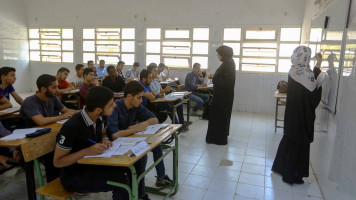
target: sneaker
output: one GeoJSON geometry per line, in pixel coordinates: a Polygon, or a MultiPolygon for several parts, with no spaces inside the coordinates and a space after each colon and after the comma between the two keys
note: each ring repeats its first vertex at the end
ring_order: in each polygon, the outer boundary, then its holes
{"type": "Polygon", "coordinates": [[[182,125],[187,127],[191,125],[193,122],[191,121],[184,121],[182,125]]]}
{"type": "Polygon", "coordinates": [[[186,126],[184,125],[177,131],[181,132],[185,132],[189,131],[189,128],[186,126]]]}
{"type": "Polygon", "coordinates": [[[139,198],[139,200],[150,200],[149,196],[147,195],[149,194],[145,194],[145,196],[139,198]]]}
{"type": "Polygon", "coordinates": [[[155,185],[158,187],[162,187],[171,185],[173,182],[166,174],[163,178],[157,178],[155,185]]]}

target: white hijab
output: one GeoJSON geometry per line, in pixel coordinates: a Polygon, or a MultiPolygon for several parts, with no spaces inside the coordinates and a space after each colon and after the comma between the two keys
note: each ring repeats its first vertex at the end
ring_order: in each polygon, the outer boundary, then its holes
{"type": "Polygon", "coordinates": [[[309,61],[310,63],[311,54],[311,50],[309,47],[303,46],[298,46],[293,52],[293,56],[292,54],[291,59],[292,65],[289,74],[295,81],[301,84],[307,89],[312,92],[316,88],[317,84],[317,80],[316,80],[313,72],[310,68],[309,61]]]}

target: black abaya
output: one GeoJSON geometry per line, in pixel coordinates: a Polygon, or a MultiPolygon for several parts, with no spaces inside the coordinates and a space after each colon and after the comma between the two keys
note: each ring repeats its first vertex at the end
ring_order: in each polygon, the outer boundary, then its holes
{"type": "MultiPolygon", "coordinates": [[[[289,76],[288,81],[287,101],[286,105],[284,121],[284,135],[279,145],[276,157],[271,170],[278,173],[283,176],[283,181],[291,184],[296,183],[302,183],[302,177],[309,177],[309,164],[310,144],[313,140],[314,136],[314,131],[315,111],[321,99],[321,87],[311,92],[302,85],[289,76]]],[[[321,72],[319,68],[314,68],[314,75],[316,79],[321,72]]]]}
{"type": "Polygon", "coordinates": [[[206,142],[221,145],[227,145],[227,138],[229,134],[230,122],[233,103],[234,96],[235,76],[235,64],[232,59],[223,63],[216,71],[213,78],[213,85],[214,83],[213,92],[213,96],[210,113],[209,114],[209,122],[208,129],[206,137],[206,142]]]}

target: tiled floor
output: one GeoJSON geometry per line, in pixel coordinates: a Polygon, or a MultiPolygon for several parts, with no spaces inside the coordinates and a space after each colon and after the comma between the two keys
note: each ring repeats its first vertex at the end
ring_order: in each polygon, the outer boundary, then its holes
{"type": "MultiPolygon", "coordinates": [[[[274,116],[248,113],[233,112],[230,131],[229,144],[225,146],[218,146],[205,143],[205,137],[208,121],[202,121],[195,117],[191,118],[193,123],[190,127],[190,131],[180,135],[179,148],[179,190],[173,199],[188,200],[240,200],[261,199],[272,200],[276,199],[281,200],[321,200],[322,196],[312,170],[310,170],[310,177],[305,180],[305,185],[295,185],[291,187],[290,185],[283,183],[280,176],[272,173],[270,169],[281,137],[281,130],[274,134],[274,116]],[[233,164],[229,166],[224,166],[229,163],[233,164]]],[[[26,189],[24,175],[22,171],[18,171],[14,176],[15,171],[11,171],[0,177],[0,199],[26,199],[26,189]]],[[[76,199],[85,199],[89,200],[100,199],[111,199],[111,192],[106,193],[92,194],[82,197],[76,197],[76,199]]],[[[146,177],[146,185],[154,185],[156,172],[153,169],[146,177]]],[[[166,172],[172,177],[172,155],[165,160],[166,172]]],[[[161,197],[153,194],[149,194],[151,199],[164,199],[161,197]]],[[[149,156],[149,164],[153,163],[151,153],[149,156]]]]}

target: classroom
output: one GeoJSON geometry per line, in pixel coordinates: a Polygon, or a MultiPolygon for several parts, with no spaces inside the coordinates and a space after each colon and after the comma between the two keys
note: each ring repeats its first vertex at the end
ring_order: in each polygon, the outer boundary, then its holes
{"type": "Polygon", "coordinates": [[[0,0],[0,199],[8,200],[65,199],[91,200],[95,199],[132,200],[253,200],[356,200],[356,86],[356,2],[352,0],[224,0],[218,1],[204,0],[16,0],[0,0]]]}

